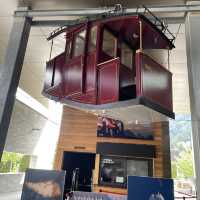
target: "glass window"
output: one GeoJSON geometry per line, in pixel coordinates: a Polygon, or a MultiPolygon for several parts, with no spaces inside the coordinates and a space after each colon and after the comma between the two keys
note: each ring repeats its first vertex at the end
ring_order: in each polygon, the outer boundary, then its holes
{"type": "Polygon", "coordinates": [[[78,36],[75,37],[74,44],[74,48],[73,57],[76,57],[81,55],[84,54],[85,43],[86,31],[84,31],[86,30],[82,31],[76,35],[78,36]]]}
{"type": "Polygon", "coordinates": [[[127,176],[152,176],[153,174],[152,160],[147,159],[131,158],[126,157],[106,156],[102,156],[100,162],[100,184],[103,185],[117,186],[121,187],[125,187],[127,183],[127,176]]]}
{"type": "Polygon", "coordinates": [[[101,182],[106,184],[118,184],[120,185],[125,183],[125,160],[121,159],[114,158],[108,157],[103,157],[101,160],[101,182]]]}
{"type": "Polygon", "coordinates": [[[160,64],[166,68],[168,68],[169,64],[168,66],[169,62],[168,64],[168,50],[164,49],[144,49],[144,51],[143,49],[144,53],[151,57],[153,59],[160,64]]]}
{"type": "Polygon", "coordinates": [[[97,34],[97,26],[93,26],[90,31],[89,39],[89,43],[88,46],[89,44],[88,51],[91,52],[93,51],[96,50],[96,46],[97,34]]]}
{"type": "Polygon", "coordinates": [[[133,50],[132,52],[131,48],[127,47],[129,46],[124,43],[122,43],[121,48],[121,63],[126,66],[130,68],[131,69],[132,69],[133,61],[133,50]]]}
{"type": "Polygon", "coordinates": [[[53,58],[65,52],[66,38],[66,33],[61,33],[63,34],[60,34],[53,39],[53,46],[51,43],[50,46],[52,45],[51,54],[51,58],[53,58]]]}
{"type": "Polygon", "coordinates": [[[114,58],[115,56],[116,58],[116,46],[117,40],[115,36],[113,34],[106,30],[104,30],[103,37],[103,46],[102,48],[104,53],[105,53],[110,56],[114,58]]]}

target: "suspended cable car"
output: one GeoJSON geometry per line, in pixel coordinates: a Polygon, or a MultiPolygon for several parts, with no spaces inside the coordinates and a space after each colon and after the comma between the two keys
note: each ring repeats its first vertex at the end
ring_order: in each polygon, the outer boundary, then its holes
{"type": "Polygon", "coordinates": [[[46,67],[46,75],[43,93],[48,98],[64,103],[90,109],[103,109],[128,104],[143,105],[172,118],[174,118],[172,99],[172,76],[171,72],[146,53],[144,52],[149,49],[164,49],[167,51],[174,48],[173,42],[175,38],[163,23],[156,17],[148,11],[149,19],[144,15],[138,14],[133,16],[127,15],[120,15],[94,19],[72,24],[53,32],[48,39],[52,40],[61,34],[65,33],[65,50],[61,53],[48,61],[46,67]]]}

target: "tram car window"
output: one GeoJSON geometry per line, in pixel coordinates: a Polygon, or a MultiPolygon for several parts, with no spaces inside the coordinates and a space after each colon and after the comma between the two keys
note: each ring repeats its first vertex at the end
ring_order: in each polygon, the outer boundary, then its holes
{"type": "Polygon", "coordinates": [[[103,39],[103,45],[102,49],[103,53],[104,53],[112,58],[115,58],[116,56],[117,40],[117,39],[112,33],[105,29],[104,28],[103,39]]]}
{"type": "Polygon", "coordinates": [[[75,36],[73,53],[73,57],[76,57],[83,54],[84,53],[85,39],[86,35],[86,31],[84,31],[86,30],[82,31],[75,36]]]}
{"type": "Polygon", "coordinates": [[[121,63],[132,70],[133,66],[133,61],[134,63],[133,56],[133,51],[129,46],[124,43],[122,43],[121,48],[121,63]]]}
{"type": "Polygon", "coordinates": [[[89,36],[88,51],[90,52],[92,52],[97,49],[96,48],[97,32],[97,26],[93,26],[90,30],[89,36]]]}

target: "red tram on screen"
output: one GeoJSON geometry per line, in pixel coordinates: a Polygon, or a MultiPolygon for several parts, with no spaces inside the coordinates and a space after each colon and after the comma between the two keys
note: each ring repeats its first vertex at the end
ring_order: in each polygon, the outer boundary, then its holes
{"type": "Polygon", "coordinates": [[[168,116],[174,118],[172,99],[172,75],[170,71],[144,52],[148,49],[161,49],[170,50],[174,47],[173,42],[174,38],[163,23],[156,18],[153,22],[143,15],[139,15],[132,16],[128,15],[122,16],[114,16],[93,20],[89,20],[60,29],[60,31],[54,32],[48,39],[52,39],[60,34],[64,32],[66,36],[65,43],[65,51],[47,62],[46,71],[46,75],[43,93],[47,97],[64,103],[71,101],[81,105],[91,105],[95,106],[109,104],[116,102],[127,101],[135,99],[139,105],[141,104],[168,116]]]}

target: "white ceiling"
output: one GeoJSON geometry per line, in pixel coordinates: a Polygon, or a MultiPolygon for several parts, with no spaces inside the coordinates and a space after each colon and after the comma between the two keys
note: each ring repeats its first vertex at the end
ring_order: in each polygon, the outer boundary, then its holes
{"type": "MultiPolygon", "coordinates": [[[[49,57],[50,48],[50,44],[46,40],[47,35],[55,28],[49,27],[32,27],[29,40],[19,86],[28,93],[35,98],[44,105],[48,107],[48,100],[41,95],[45,70],[45,64],[49,57]]],[[[169,26],[169,28],[173,33],[177,34],[176,44],[176,49],[171,52],[170,61],[170,69],[173,73],[173,89],[174,109],[176,113],[190,113],[189,104],[188,84],[187,75],[187,61],[186,57],[185,36],[184,25],[181,25],[178,35],[177,32],[179,26],[178,24],[174,24],[169,26]]],[[[30,5],[35,9],[58,9],[71,8],[94,7],[108,5],[114,5],[117,1],[103,0],[99,1],[95,0],[89,0],[83,1],[79,0],[74,1],[60,0],[55,1],[53,0],[39,0],[29,1],[23,0],[25,1],[20,1],[20,5],[23,2],[30,5]]],[[[0,63],[3,63],[9,36],[12,24],[12,18],[13,12],[17,7],[18,3],[17,0],[11,0],[6,2],[6,3],[2,0],[0,0],[0,63]]],[[[181,4],[185,2],[181,0],[174,1],[158,0],[142,0],[143,4],[155,4],[153,5],[164,4],[181,4]]],[[[123,6],[130,7],[138,4],[142,1],[125,1],[118,1],[117,2],[123,2],[123,6]]],[[[165,61],[167,61],[166,54],[162,54],[165,61]]]]}

